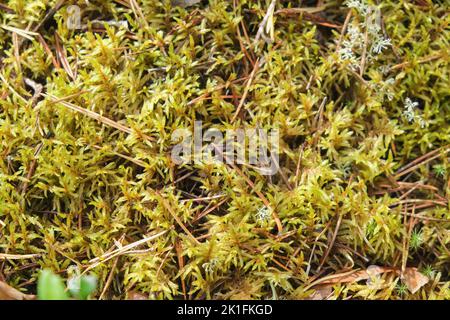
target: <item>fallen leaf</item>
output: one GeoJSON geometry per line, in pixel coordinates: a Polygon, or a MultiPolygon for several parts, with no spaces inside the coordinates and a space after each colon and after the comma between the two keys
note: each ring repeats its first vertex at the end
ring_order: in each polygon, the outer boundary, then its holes
{"type": "Polygon", "coordinates": [[[4,282],[0,281],[0,300],[33,300],[37,298],[33,295],[28,295],[21,292],[10,286],[4,282]]]}
{"type": "Polygon", "coordinates": [[[129,291],[127,295],[127,300],[149,300],[149,298],[148,296],[138,292],[134,291],[129,291]]]}
{"type": "Polygon", "coordinates": [[[379,274],[394,271],[395,269],[388,267],[382,267],[374,265],[370,265],[366,270],[356,270],[328,276],[324,277],[323,281],[319,281],[321,285],[326,284],[349,283],[357,282],[362,280],[366,280],[379,274]]]}
{"type": "Polygon", "coordinates": [[[412,267],[408,268],[407,267],[404,273],[403,272],[402,280],[406,285],[407,286],[409,291],[413,294],[417,292],[420,288],[429,282],[429,278],[424,275],[417,270],[419,269],[412,267]]]}
{"type": "Polygon", "coordinates": [[[383,267],[372,265],[365,270],[356,270],[327,276],[315,282],[312,288],[317,289],[325,285],[332,285],[340,283],[351,283],[363,280],[369,280],[381,274],[389,272],[394,272],[398,275],[401,275],[402,280],[408,288],[409,291],[414,294],[423,286],[429,282],[429,278],[419,272],[417,268],[408,266],[402,276],[399,268],[389,267],[383,267]]]}
{"type": "Polygon", "coordinates": [[[324,300],[328,298],[331,295],[332,291],[332,285],[325,285],[323,286],[319,286],[315,288],[314,287],[315,291],[314,293],[310,295],[308,299],[313,300],[324,300]]]}

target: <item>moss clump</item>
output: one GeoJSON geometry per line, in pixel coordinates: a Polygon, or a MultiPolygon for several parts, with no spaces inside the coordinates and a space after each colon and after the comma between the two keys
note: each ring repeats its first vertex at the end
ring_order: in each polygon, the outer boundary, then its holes
{"type": "Polygon", "coordinates": [[[302,9],[294,8],[291,1],[192,1],[185,6],[166,1],[73,1],[67,4],[46,0],[10,0],[0,7],[0,81],[0,259],[0,276],[11,285],[35,293],[38,271],[46,267],[64,275],[73,264],[83,271],[97,273],[101,298],[125,298],[137,293],[158,299],[269,298],[304,299],[314,297],[327,284],[327,296],[337,298],[418,299],[449,298],[450,191],[449,8],[445,1],[383,1],[379,4],[362,1],[304,1],[302,9]],[[175,165],[170,157],[173,131],[182,128],[192,129],[195,120],[202,120],[204,127],[222,130],[257,126],[280,131],[280,170],[275,176],[264,176],[247,166],[197,164],[175,165]],[[341,274],[366,269],[371,265],[388,268],[369,281],[350,281],[341,274]],[[429,281],[416,289],[407,286],[412,267],[429,281]],[[68,29],[69,5],[79,5],[80,25],[68,29]],[[265,212],[270,208],[280,220],[281,232],[276,220],[265,212]],[[328,280],[337,273],[339,281],[328,280]]]}

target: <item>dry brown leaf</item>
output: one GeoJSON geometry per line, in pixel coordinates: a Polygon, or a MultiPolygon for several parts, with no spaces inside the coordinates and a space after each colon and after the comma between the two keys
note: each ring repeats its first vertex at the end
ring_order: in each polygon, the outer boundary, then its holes
{"type": "Polygon", "coordinates": [[[33,300],[37,298],[33,295],[28,295],[21,292],[10,286],[4,282],[0,281],[0,300],[33,300]]]}
{"type": "Polygon", "coordinates": [[[366,280],[379,274],[394,271],[394,269],[390,267],[382,267],[374,265],[370,265],[366,270],[357,270],[329,276],[325,277],[320,283],[321,285],[326,284],[349,283],[357,282],[362,280],[366,280]]]}
{"type": "Polygon", "coordinates": [[[355,271],[351,273],[336,274],[335,277],[328,279],[324,280],[321,284],[329,284],[346,283],[359,282],[357,281],[368,279],[369,277],[368,273],[364,270],[359,270],[361,271],[355,271]]]}
{"type": "Polygon", "coordinates": [[[127,295],[127,300],[148,300],[149,298],[148,296],[138,292],[134,291],[129,291],[127,295]]]}
{"type": "Polygon", "coordinates": [[[331,295],[332,291],[332,285],[326,285],[322,286],[316,286],[318,287],[314,288],[315,292],[311,295],[310,295],[308,299],[313,300],[324,300],[328,298],[331,295]]]}
{"type": "Polygon", "coordinates": [[[417,292],[420,288],[429,282],[429,278],[424,275],[417,270],[419,269],[412,267],[408,268],[406,268],[404,274],[403,272],[402,280],[406,285],[407,286],[409,291],[413,294],[417,292]]]}
{"type": "MultiPolygon", "coordinates": [[[[402,275],[399,268],[389,267],[383,267],[372,265],[365,270],[358,270],[341,273],[327,276],[315,282],[313,286],[314,289],[318,290],[325,285],[332,285],[340,283],[351,283],[363,280],[368,280],[381,274],[389,272],[394,272],[398,275],[402,275]]],[[[408,288],[409,291],[414,294],[422,287],[429,282],[429,278],[419,272],[417,268],[413,267],[407,267],[401,278],[402,280],[408,288]]]]}

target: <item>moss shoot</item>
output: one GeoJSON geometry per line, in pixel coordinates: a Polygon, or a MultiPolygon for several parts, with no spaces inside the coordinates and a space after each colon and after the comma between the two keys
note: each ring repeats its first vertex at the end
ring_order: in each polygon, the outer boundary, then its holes
{"type": "Polygon", "coordinates": [[[89,296],[94,299],[450,299],[450,89],[449,74],[450,18],[448,1],[415,0],[351,1],[218,0],[190,1],[119,0],[109,1],[6,0],[0,6],[0,282],[29,296],[36,294],[39,274],[46,269],[66,280],[70,288],[79,290],[81,275],[96,275],[97,290],[89,296]],[[203,129],[232,130],[251,128],[279,131],[276,174],[264,176],[250,164],[219,162],[173,162],[174,132],[179,129],[193,130],[196,121],[202,121],[203,129]]]}

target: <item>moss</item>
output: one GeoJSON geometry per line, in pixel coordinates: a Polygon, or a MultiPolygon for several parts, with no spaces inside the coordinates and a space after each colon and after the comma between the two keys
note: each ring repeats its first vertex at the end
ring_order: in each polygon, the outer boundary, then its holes
{"type": "Polygon", "coordinates": [[[0,10],[1,83],[0,88],[0,249],[3,254],[39,254],[31,258],[9,259],[0,263],[0,273],[8,283],[36,293],[36,275],[46,267],[65,276],[70,265],[97,273],[100,289],[97,297],[123,298],[136,291],[155,299],[272,298],[301,299],[312,297],[315,278],[376,265],[401,269],[405,266],[428,270],[430,281],[413,294],[405,286],[398,275],[382,274],[383,286],[371,287],[363,282],[337,283],[330,294],[334,298],[449,299],[450,184],[448,151],[450,142],[449,39],[448,5],[443,1],[383,1],[379,6],[381,29],[369,34],[366,14],[339,1],[303,2],[307,10],[295,10],[291,1],[276,1],[273,15],[267,14],[271,1],[195,1],[184,7],[165,1],[111,1],[75,1],[58,7],[55,0],[8,0],[0,10]],[[275,176],[264,176],[247,166],[197,164],[175,165],[170,157],[175,129],[192,128],[195,120],[202,120],[205,128],[236,129],[246,126],[280,130],[280,170],[275,176]],[[339,51],[352,39],[345,22],[348,16],[348,26],[360,26],[363,37],[352,48],[356,60],[343,59],[339,51]],[[68,5],[78,5],[81,13],[80,28],[68,29],[68,5]],[[378,54],[371,51],[377,37],[390,41],[378,54]],[[283,229],[279,234],[276,221],[265,213],[275,211],[283,229]],[[136,242],[163,231],[168,232],[150,241],[136,242]],[[110,21],[126,21],[126,27],[110,21]]]}

